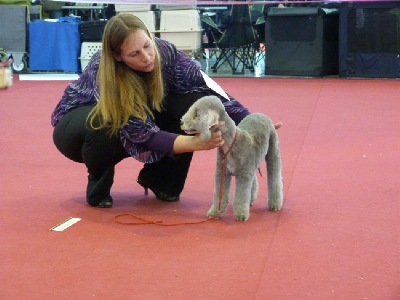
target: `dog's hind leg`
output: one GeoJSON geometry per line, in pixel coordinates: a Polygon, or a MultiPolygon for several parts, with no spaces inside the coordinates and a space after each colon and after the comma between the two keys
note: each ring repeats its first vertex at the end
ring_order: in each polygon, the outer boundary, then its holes
{"type": "Polygon", "coordinates": [[[245,221],[249,218],[250,214],[250,205],[252,194],[252,188],[254,181],[254,176],[249,176],[236,176],[236,186],[234,199],[233,206],[234,213],[236,220],[241,221],[245,221]]]}
{"type": "Polygon", "coordinates": [[[232,176],[225,169],[225,171],[221,178],[221,167],[217,165],[217,170],[215,178],[215,187],[214,192],[213,203],[207,214],[209,218],[218,216],[222,216],[225,212],[229,201],[230,189],[231,182],[232,176]]]}
{"type": "Polygon", "coordinates": [[[268,152],[266,156],[268,185],[268,206],[269,210],[276,211],[280,210],[283,204],[283,193],[282,172],[281,161],[278,136],[275,131],[271,132],[268,152]]]}

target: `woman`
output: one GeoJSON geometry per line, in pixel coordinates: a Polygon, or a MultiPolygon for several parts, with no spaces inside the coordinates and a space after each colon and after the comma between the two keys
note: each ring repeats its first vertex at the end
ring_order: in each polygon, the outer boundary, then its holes
{"type": "Polygon", "coordinates": [[[80,78],[69,84],[52,115],[52,124],[55,128],[53,138],[56,146],[67,158],[86,165],[89,175],[86,195],[88,204],[95,207],[108,208],[113,206],[113,200],[110,193],[113,182],[115,165],[123,159],[130,156],[145,163],[139,174],[137,181],[145,190],[150,189],[158,199],[165,201],[177,201],[183,188],[192,157],[193,151],[208,150],[222,145],[221,133],[217,127],[210,141],[201,141],[198,135],[191,136],[185,135],[180,128],[180,118],[195,101],[203,96],[212,94],[219,96],[230,116],[238,123],[250,112],[229,95],[229,100],[219,95],[207,86],[198,67],[191,58],[166,41],[153,37],[140,19],[131,14],[119,14],[110,19],[105,26],[102,43],[102,50],[94,54],[80,78]]]}

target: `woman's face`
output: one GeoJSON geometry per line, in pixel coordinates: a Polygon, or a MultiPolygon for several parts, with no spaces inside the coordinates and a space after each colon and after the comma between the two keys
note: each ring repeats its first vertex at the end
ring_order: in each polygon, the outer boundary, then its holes
{"type": "Polygon", "coordinates": [[[132,33],[128,35],[128,36],[120,47],[121,51],[119,55],[115,55],[115,59],[123,62],[130,68],[136,71],[145,72],[151,72],[154,68],[155,53],[154,44],[152,40],[148,36],[144,30],[139,29],[132,33]]]}

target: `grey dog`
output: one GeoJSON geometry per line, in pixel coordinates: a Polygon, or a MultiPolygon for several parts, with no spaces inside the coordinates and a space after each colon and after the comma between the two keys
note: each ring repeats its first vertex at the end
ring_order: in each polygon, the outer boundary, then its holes
{"type": "Polygon", "coordinates": [[[258,186],[256,172],[264,159],[267,165],[268,203],[269,210],[276,211],[281,209],[283,202],[283,189],[279,141],[277,133],[273,123],[269,117],[260,113],[254,113],[246,116],[237,127],[227,113],[220,99],[214,96],[206,96],[196,101],[182,118],[181,127],[188,134],[200,133],[201,140],[209,140],[211,136],[211,127],[222,121],[226,123],[220,128],[224,142],[223,146],[219,148],[217,156],[214,196],[213,203],[207,214],[208,218],[222,216],[226,210],[229,199],[230,184],[232,175],[236,177],[236,186],[233,204],[235,218],[239,221],[246,221],[250,215],[249,208],[257,198],[258,186]]]}

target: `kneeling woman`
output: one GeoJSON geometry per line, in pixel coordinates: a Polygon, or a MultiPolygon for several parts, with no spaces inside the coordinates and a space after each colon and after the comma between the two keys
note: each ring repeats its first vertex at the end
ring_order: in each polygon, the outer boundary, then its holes
{"type": "Polygon", "coordinates": [[[140,19],[131,14],[119,14],[108,21],[104,30],[101,50],[94,54],[79,79],[69,84],[51,116],[51,122],[54,127],[53,139],[58,150],[69,159],[86,165],[89,176],[86,194],[87,201],[90,206],[107,208],[112,206],[111,188],[113,184],[115,165],[125,158],[132,157],[144,163],[144,167],[139,173],[137,182],[146,189],[150,189],[158,199],[165,201],[177,201],[183,189],[194,150],[209,150],[222,145],[221,133],[218,129],[213,133],[210,141],[202,141],[197,135],[193,136],[184,135],[180,128],[180,118],[195,101],[205,95],[218,95],[231,118],[237,123],[249,114],[248,110],[232,97],[224,98],[208,87],[197,64],[189,57],[167,41],[152,37],[149,31],[140,19]]]}

